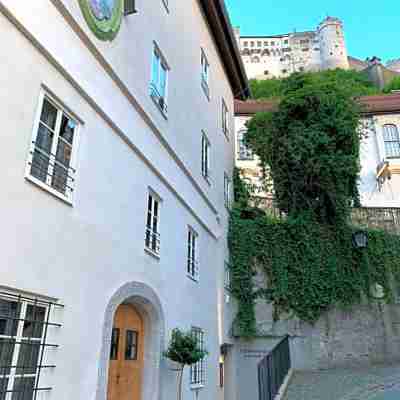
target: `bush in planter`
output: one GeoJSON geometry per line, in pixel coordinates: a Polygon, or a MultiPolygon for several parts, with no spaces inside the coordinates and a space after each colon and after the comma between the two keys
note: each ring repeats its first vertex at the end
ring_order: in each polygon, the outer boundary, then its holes
{"type": "Polygon", "coordinates": [[[179,329],[174,329],[172,332],[172,336],[168,347],[164,354],[165,357],[174,362],[180,365],[180,369],[178,371],[178,400],[182,400],[182,379],[185,366],[189,366],[195,364],[205,358],[208,353],[207,351],[200,348],[197,340],[192,332],[184,332],[179,329]]]}

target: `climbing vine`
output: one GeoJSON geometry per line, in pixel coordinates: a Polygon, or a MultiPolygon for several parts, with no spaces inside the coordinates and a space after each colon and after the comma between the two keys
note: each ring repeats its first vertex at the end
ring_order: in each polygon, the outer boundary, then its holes
{"type": "Polygon", "coordinates": [[[269,171],[277,206],[281,215],[278,219],[255,206],[246,184],[241,181],[239,171],[235,172],[235,204],[231,212],[230,229],[228,238],[231,255],[232,292],[239,302],[238,312],[234,327],[236,334],[243,336],[253,336],[257,334],[257,323],[254,309],[255,303],[261,299],[273,304],[276,320],[283,312],[313,324],[331,307],[349,307],[370,298],[372,284],[382,285],[387,302],[393,298],[393,285],[400,281],[400,237],[376,230],[368,230],[369,244],[367,249],[361,250],[352,247],[352,235],[355,228],[349,223],[351,208],[359,203],[357,185],[359,169],[360,134],[358,130],[360,110],[348,91],[337,82],[310,80],[308,75],[296,74],[289,80],[277,112],[258,114],[248,124],[247,144],[257,153],[265,170],[269,171]],[[263,286],[255,285],[255,275],[258,283],[260,272],[264,279],[263,286]]]}

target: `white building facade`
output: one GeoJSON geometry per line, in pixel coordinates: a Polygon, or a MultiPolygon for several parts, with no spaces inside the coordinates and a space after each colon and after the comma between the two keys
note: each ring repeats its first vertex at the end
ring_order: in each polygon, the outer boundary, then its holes
{"type": "Polygon", "coordinates": [[[6,172],[3,183],[1,240],[3,244],[0,289],[0,400],[124,400],[170,400],[176,396],[176,373],[162,355],[173,328],[192,329],[209,353],[207,360],[184,372],[184,399],[224,399],[224,389],[220,381],[220,347],[228,339],[223,314],[225,305],[224,282],[228,252],[226,239],[234,157],[234,99],[247,97],[247,81],[223,2],[192,0],[185,2],[170,0],[144,2],[80,0],[43,0],[32,2],[0,0],[0,29],[3,47],[0,57],[0,95],[4,153],[0,162],[6,172]]]}
{"type": "Polygon", "coordinates": [[[252,79],[267,79],[285,77],[295,72],[310,71],[316,71],[339,68],[350,69],[344,36],[343,23],[339,18],[327,17],[318,27],[315,31],[295,32],[281,35],[263,36],[240,36],[240,29],[236,29],[236,34],[248,77],[252,79]]]}

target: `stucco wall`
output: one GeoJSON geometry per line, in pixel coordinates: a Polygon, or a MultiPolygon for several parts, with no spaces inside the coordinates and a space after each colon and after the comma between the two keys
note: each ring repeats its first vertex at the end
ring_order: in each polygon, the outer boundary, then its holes
{"type": "MultiPolygon", "coordinates": [[[[227,220],[223,190],[224,171],[231,173],[233,168],[233,96],[217,52],[196,0],[178,5],[170,1],[170,13],[166,12],[161,0],[158,7],[151,2],[140,2],[140,13],[125,19],[119,36],[111,43],[99,43],[87,28],[75,1],[53,1],[17,2],[0,0],[0,28],[3,46],[0,56],[0,96],[4,153],[0,161],[3,170],[2,227],[0,234],[3,247],[0,285],[60,299],[66,308],[55,317],[64,327],[50,333],[49,341],[61,345],[49,357],[58,367],[53,371],[43,371],[42,385],[55,388],[45,399],[94,399],[98,383],[98,374],[105,310],[114,293],[127,282],[142,282],[153,289],[159,298],[165,317],[166,340],[172,328],[198,326],[205,330],[208,356],[205,388],[199,393],[199,399],[218,399],[222,394],[218,384],[219,345],[223,342],[224,328],[222,321],[224,261],[227,257],[226,234],[227,220]],[[70,207],[24,179],[25,168],[40,91],[43,84],[50,88],[62,102],[83,120],[78,155],[77,176],[74,206],[70,207]],[[171,66],[168,122],[163,118],[148,96],[153,39],[157,42],[171,66]],[[149,186],[162,198],[160,227],[162,257],[158,260],[144,252],[144,240],[147,200],[149,186]],[[199,233],[200,283],[195,283],[186,277],[187,235],[188,224],[199,233]],[[210,187],[201,176],[201,129],[206,130],[212,146],[211,161],[213,179],[210,187]],[[211,101],[207,100],[200,86],[200,47],[205,47],[211,66],[211,101]],[[221,129],[221,100],[223,96],[230,110],[231,141],[226,139],[221,129]],[[90,40],[86,44],[77,36],[80,28],[90,40]],[[118,79],[111,73],[104,61],[111,66],[118,79]]],[[[163,362],[161,400],[168,400],[175,396],[175,374],[163,362]]],[[[193,398],[187,370],[184,379],[185,398],[193,398]]]]}

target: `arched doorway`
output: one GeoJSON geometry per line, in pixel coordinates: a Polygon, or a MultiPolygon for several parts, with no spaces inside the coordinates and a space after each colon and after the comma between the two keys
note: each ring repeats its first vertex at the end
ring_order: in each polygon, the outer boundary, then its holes
{"type": "Polygon", "coordinates": [[[129,304],[122,304],[116,309],[111,337],[111,344],[109,370],[107,400],[141,400],[143,373],[144,339],[145,337],[144,326],[142,318],[133,305],[129,304]]]}
{"type": "Polygon", "coordinates": [[[129,282],[118,289],[109,300],[105,312],[103,329],[101,350],[98,369],[98,383],[95,400],[108,400],[110,370],[111,366],[110,361],[112,334],[114,323],[117,313],[121,306],[127,305],[133,308],[140,317],[142,322],[143,332],[142,346],[143,356],[143,360],[141,390],[141,395],[140,400],[160,400],[162,391],[161,386],[161,360],[164,347],[164,339],[165,319],[161,302],[156,292],[146,284],[141,282],[129,282]]]}

